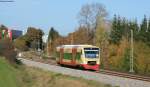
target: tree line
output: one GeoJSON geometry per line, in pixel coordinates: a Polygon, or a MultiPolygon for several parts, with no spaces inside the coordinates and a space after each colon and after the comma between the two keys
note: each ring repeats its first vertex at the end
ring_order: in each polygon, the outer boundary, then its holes
{"type": "Polygon", "coordinates": [[[133,30],[134,40],[139,41],[141,41],[149,45],[150,45],[149,43],[150,41],[150,18],[149,19],[145,16],[147,15],[144,15],[144,18],[143,18],[141,23],[138,24],[137,21],[137,19],[132,20],[128,20],[124,17],[120,18],[122,17],[114,15],[114,17],[112,23],[112,29],[110,35],[110,42],[115,44],[119,44],[121,40],[123,37],[129,40],[131,36],[130,37],[131,33],[131,30],[133,30]]]}

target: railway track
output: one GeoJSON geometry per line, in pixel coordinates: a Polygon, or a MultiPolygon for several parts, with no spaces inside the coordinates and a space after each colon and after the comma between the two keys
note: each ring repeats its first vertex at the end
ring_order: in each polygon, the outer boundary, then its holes
{"type": "Polygon", "coordinates": [[[112,86],[127,87],[148,87],[150,86],[150,82],[148,81],[137,80],[133,79],[125,78],[126,77],[115,75],[117,76],[110,74],[112,75],[107,75],[109,71],[104,70],[100,70],[102,71],[98,73],[92,72],[88,70],[84,71],[85,70],[78,70],[73,68],[73,69],[68,68],[64,67],[56,66],[57,65],[46,64],[42,62],[38,62],[31,60],[23,58],[18,58],[19,60],[23,62],[23,64],[28,65],[26,66],[36,67],[41,69],[50,71],[63,74],[75,77],[80,77],[81,79],[81,77],[85,79],[92,80],[107,84],[111,84],[112,86]],[[101,73],[103,72],[105,72],[103,71],[108,72],[103,74],[101,73]]]}
{"type": "MultiPolygon", "coordinates": [[[[138,80],[140,80],[150,82],[150,77],[148,77],[137,75],[125,73],[117,72],[115,71],[105,70],[102,69],[98,72],[95,73],[100,73],[109,75],[122,77],[127,78],[138,80]]],[[[52,60],[49,62],[47,62],[47,64],[54,65],[58,66],[56,62],[54,61],[56,60],[52,60]]],[[[77,68],[72,68],[75,69],[77,68]]]]}
{"type": "MultiPolygon", "coordinates": [[[[141,76],[132,74],[124,73],[114,71],[106,70],[101,69],[99,72],[95,72],[98,73],[105,74],[115,76],[127,78],[138,80],[150,82],[150,77],[141,76]]],[[[58,66],[58,65],[54,59],[46,59],[44,60],[40,59],[42,60],[31,59],[34,61],[41,62],[47,64],[58,66]]],[[[72,69],[76,69],[78,68],[74,68],[72,69]]],[[[90,72],[90,71],[89,70],[89,72],[90,72]]],[[[92,71],[91,70],[91,72],[92,72],[92,71]]]]}
{"type": "Polygon", "coordinates": [[[110,75],[122,77],[127,78],[138,80],[140,80],[150,82],[150,77],[148,77],[137,75],[125,73],[118,72],[114,71],[106,70],[100,70],[99,73],[110,75]]]}
{"type": "MultiPolygon", "coordinates": [[[[150,77],[142,76],[129,73],[123,73],[114,71],[101,69],[99,72],[96,73],[100,73],[110,75],[122,77],[127,78],[138,80],[140,80],[150,82],[150,77]]],[[[53,61],[55,61],[53,58],[52,62],[50,62],[48,63],[52,65],[56,65],[58,64],[53,61]]],[[[74,69],[76,69],[75,67],[74,69]]]]}

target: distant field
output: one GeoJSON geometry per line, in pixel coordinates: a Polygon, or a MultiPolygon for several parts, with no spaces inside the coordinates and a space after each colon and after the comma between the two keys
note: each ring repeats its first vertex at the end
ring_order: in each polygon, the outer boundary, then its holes
{"type": "Polygon", "coordinates": [[[25,67],[24,65],[18,66],[16,66],[16,68],[13,67],[4,60],[5,59],[0,58],[0,87],[112,87],[109,85],[105,85],[98,82],[93,81],[89,80],[86,80],[82,78],[78,78],[69,76],[56,73],[45,71],[42,70],[37,68],[25,67]]]}

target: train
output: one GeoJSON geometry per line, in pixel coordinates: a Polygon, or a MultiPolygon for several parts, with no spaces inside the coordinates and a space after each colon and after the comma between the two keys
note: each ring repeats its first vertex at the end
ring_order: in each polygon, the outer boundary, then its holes
{"type": "Polygon", "coordinates": [[[12,33],[11,30],[5,29],[4,30],[0,30],[0,39],[9,38],[11,41],[12,37],[12,33]]]}
{"type": "Polygon", "coordinates": [[[99,69],[100,65],[100,48],[97,47],[92,45],[62,45],[57,47],[56,48],[56,53],[57,57],[56,60],[58,64],[63,65],[75,66],[84,68],[85,69],[98,71],[100,68],[99,69]]]}
{"type": "Polygon", "coordinates": [[[21,36],[22,36],[22,31],[20,30],[14,30],[6,29],[2,29],[4,30],[0,30],[0,41],[1,39],[10,38],[8,39],[13,40],[21,36]]]}

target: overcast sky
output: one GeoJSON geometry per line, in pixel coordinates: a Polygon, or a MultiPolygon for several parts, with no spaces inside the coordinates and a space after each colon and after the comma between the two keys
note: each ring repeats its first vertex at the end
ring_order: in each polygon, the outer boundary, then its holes
{"type": "Polygon", "coordinates": [[[50,28],[50,27],[54,27],[55,29],[59,31],[59,33],[63,35],[67,35],[69,32],[73,32],[78,26],[78,23],[77,16],[79,12],[81,7],[85,4],[90,3],[94,3],[96,2],[101,3],[105,5],[107,10],[109,14],[109,19],[113,19],[112,18],[114,14],[118,14],[129,19],[132,19],[137,18],[140,22],[143,17],[145,13],[149,18],[150,14],[150,0],[13,0],[16,2],[3,3],[5,2],[0,2],[0,24],[3,24],[9,27],[10,28],[21,30],[26,30],[28,26],[32,26],[34,27],[41,28],[47,34],[50,28]]]}

